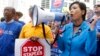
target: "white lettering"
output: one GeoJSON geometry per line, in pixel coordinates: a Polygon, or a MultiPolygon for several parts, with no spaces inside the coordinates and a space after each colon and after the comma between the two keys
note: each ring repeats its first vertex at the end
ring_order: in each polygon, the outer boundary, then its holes
{"type": "Polygon", "coordinates": [[[38,50],[41,51],[43,49],[42,46],[38,46],[38,50]]]}
{"type": "Polygon", "coordinates": [[[27,47],[23,47],[23,52],[27,52],[28,51],[27,47]]]}
{"type": "Polygon", "coordinates": [[[11,31],[5,30],[4,33],[5,34],[13,35],[13,31],[11,31]]]}
{"type": "Polygon", "coordinates": [[[34,46],[33,49],[33,51],[38,51],[38,47],[34,46]]]}
{"type": "Polygon", "coordinates": [[[34,52],[24,53],[23,56],[33,56],[42,55],[42,51],[38,51],[40,52],[34,52]]]}
{"type": "Polygon", "coordinates": [[[31,51],[32,53],[32,47],[30,46],[31,47],[27,47],[30,53],[31,51]]]}
{"type": "Polygon", "coordinates": [[[31,47],[33,46],[29,46],[27,47],[23,47],[23,54],[21,55],[26,56],[32,56],[43,55],[42,49],[44,48],[41,46],[37,46],[31,47]]]}

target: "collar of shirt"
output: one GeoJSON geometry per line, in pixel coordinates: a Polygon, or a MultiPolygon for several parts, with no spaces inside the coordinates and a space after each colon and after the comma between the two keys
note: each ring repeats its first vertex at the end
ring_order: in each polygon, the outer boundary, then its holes
{"type": "Polygon", "coordinates": [[[14,20],[13,18],[12,20],[10,20],[9,22],[3,21],[8,24],[9,24],[15,21],[14,20]]]}
{"type": "Polygon", "coordinates": [[[78,31],[74,33],[75,37],[77,35],[81,35],[80,34],[85,28],[87,28],[87,22],[85,21],[84,20],[78,29],[78,31]]]}

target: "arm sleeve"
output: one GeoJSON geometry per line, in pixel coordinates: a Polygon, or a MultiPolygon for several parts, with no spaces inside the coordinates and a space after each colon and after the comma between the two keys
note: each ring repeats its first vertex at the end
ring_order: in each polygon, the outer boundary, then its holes
{"type": "Polygon", "coordinates": [[[87,53],[92,54],[96,54],[97,40],[96,42],[97,39],[96,30],[91,30],[93,31],[89,30],[87,34],[87,37],[85,45],[85,49],[87,53]]]}
{"type": "Polygon", "coordinates": [[[19,32],[18,31],[18,36],[16,37],[19,37],[22,27],[22,25],[20,25],[18,30],[19,32]]]}
{"type": "Polygon", "coordinates": [[[47,40],[51,43],[53,43],[54,39],[53,38],[53,34],[49,26],[46,26],[46,32],[47,30],[46,34],[47,40]]]}
{"type": "Polygon", "coordinates": [[[58,48],[62,51],[64,51],[65,48],[64,47],[63,38],[59,36],[57,40],[58,48]]]}
{"type": "MultiPolygon", "coordinates": [[[[64,32],[60,35],[59,35],[57,40],[58,48],[62,51],[66,50],[65,49],[64,44],[64,38],[63,40],[65,32],[64,34],[64,32]]],[[[67,30],[66,29],[65,30],[66,26],[64,26],[62,30],[63,31],[67,30]]]]}
{"type": "Polygon", "coordinates": [[[23,26],[19,36],[19,40],[20,39],[25,37],[24,34],[25,27],[23,26]]]}

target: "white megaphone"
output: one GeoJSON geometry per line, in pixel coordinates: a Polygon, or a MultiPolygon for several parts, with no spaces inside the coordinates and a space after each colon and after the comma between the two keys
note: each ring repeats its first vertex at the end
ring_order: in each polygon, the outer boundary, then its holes
{"type": "Polygon", "coordinates": [[[55,21],[61,21],[63,19],[64,15],[65,14],[59,13],[47,12],[40,8],[35,5],[34,4],[33,11],[33,17],[32,22],[34,27],[35,26],[41,24],[42,22],[55,21]]]}

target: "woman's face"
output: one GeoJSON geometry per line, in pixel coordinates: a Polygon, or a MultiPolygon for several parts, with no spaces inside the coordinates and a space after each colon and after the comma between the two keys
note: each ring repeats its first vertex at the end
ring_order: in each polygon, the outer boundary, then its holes
{"type": "Polygon", "coordinates": [[[80,8],[78,4],[73,4],[70,9],[70,13],[73,21],[75,21],[83,18],[82,17],[82,16],[84,13],[80,8]]]}

